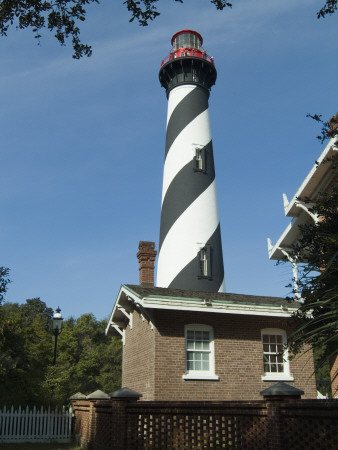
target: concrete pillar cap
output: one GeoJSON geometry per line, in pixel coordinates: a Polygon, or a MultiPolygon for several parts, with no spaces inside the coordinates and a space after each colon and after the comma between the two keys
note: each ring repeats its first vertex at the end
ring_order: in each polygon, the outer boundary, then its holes
{"type": "Polygon", "coordinates": [[[97,390],[92,393],[86,396],[86,399],[104,399],[109,398],[109,395],[100,390],[97,390]]]}
{"type": "Polygon", "coordinates": [[[288,384],[284,382],[279,382],[274,385],[268,388],[261,391],[260,394],[261,395],[265,397],[276,397],[274,396],[288,397],[292,396],[293,397],[298,397],[300,398],[304,393],[305,392],[288,384]]]}
{"type": "Polygon", "coordinates": [[[82,394],[81,392],[77,392],[77,393],[71,396],[70,399],[71,400],[86,399],[86,395],[82,394]]]}
{"type": "Polygon", "coordinates": [[[123,387],[107,395],[111,398],[139,398],[143,395],[126,387],[123,387]]]}

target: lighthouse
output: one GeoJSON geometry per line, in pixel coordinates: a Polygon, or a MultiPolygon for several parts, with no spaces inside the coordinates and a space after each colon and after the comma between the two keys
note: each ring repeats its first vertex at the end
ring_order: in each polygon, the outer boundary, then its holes
{"type": "Polygon", "coordinates": [[[160,83],[166,90],[168,105],[161,213],[159,252],[157,275],[157,286],[161,287],[205,291],[225,292],[223,259],[215,177],[215,172],[209,114],[208,101],[211,87],[215,84],[217,74],[213,59],[202,48],[203,40],[201,34],[191,30],[181,30],[172,37],[172,51],[162,62],[159,74],[160,83]]]}

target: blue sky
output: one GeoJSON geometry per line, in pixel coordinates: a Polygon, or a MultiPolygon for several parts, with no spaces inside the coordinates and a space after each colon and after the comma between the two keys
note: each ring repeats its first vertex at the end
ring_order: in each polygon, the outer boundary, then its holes
{"type": "Polygon", "coordinates": [[[290,265],[277,266],[268,257],[266,238],[271,236],[273,244],[290,221],[283,213],[282,192],[292,197],[324,147],[315,138],[321,128],[305,114],[316,113],[328,118],[337,111],[337,48],[338,14],[318,21],[315,14],[325,0],[268,0],[235,0],[232,8],[220,12],[206,0],[185,0],[184,4],[161,0],[158,5],[162,14],[146,28],[128,22],[129,14],[121,1],[105,1],[89,8],[87,21],[82,26],[81,38],[93,46],[93,56],[78,61],[71,58],[72,46],[60,47],[47,30],[38,46],[31,32],[11,30],[7,38],[0,38],[1,157],[0,200],[0,265],[11,268],[11,282],[6,301],[23,303],[27,298],[39,297],[54,309],[59,305],[65,318],[91,312],[100,320],[110,314],[121,283],[138,283],[137,249],[139,240],[152,240],[158,246],[167,100],[158,80],[158,73],[162,59],[169,53],[171,36],[180,29],[191,28],[202,34],[207,53],[215,59],[218,77],[209,99],[223,246],[227,292],[261,295],[286,296],[292,273],[290,265]]]}

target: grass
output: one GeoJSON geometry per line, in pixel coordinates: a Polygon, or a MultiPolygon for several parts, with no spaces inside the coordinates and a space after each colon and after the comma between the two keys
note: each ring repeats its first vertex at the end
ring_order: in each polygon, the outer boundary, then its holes
{"type": "Polygon", "coordinates": [[[52,443],[48,444],[44,443],[30,443],[26,442],[28,443],[17,443],[5,444],[1,443],[0,446],[1,450],[81,450],[81,447],[78,446],[74,444],[64,444],[52,443]]]}

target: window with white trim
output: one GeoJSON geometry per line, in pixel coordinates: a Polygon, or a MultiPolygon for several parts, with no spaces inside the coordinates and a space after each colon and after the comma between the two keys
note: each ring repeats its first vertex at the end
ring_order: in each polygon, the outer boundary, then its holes
{"type": "Polygon", "coordinates": [[[211,326],[200,324],[185,325],[186,374],[182,375],[184,379],[204,379],[217,380],[218,378],[214,372],[214,344],[213,329],[211,326]]]}
{"type": "Polygon", "coordinates": [[[285,330],[274,328],[269,329],[262,329],[261,332],[263,359],[263,366],[264,376],[262,376],[262,381],[281,380],[293,381],[293,378],[290,374],[288,355],[286,347],[287,341],[287,336],[285,330]]]}

